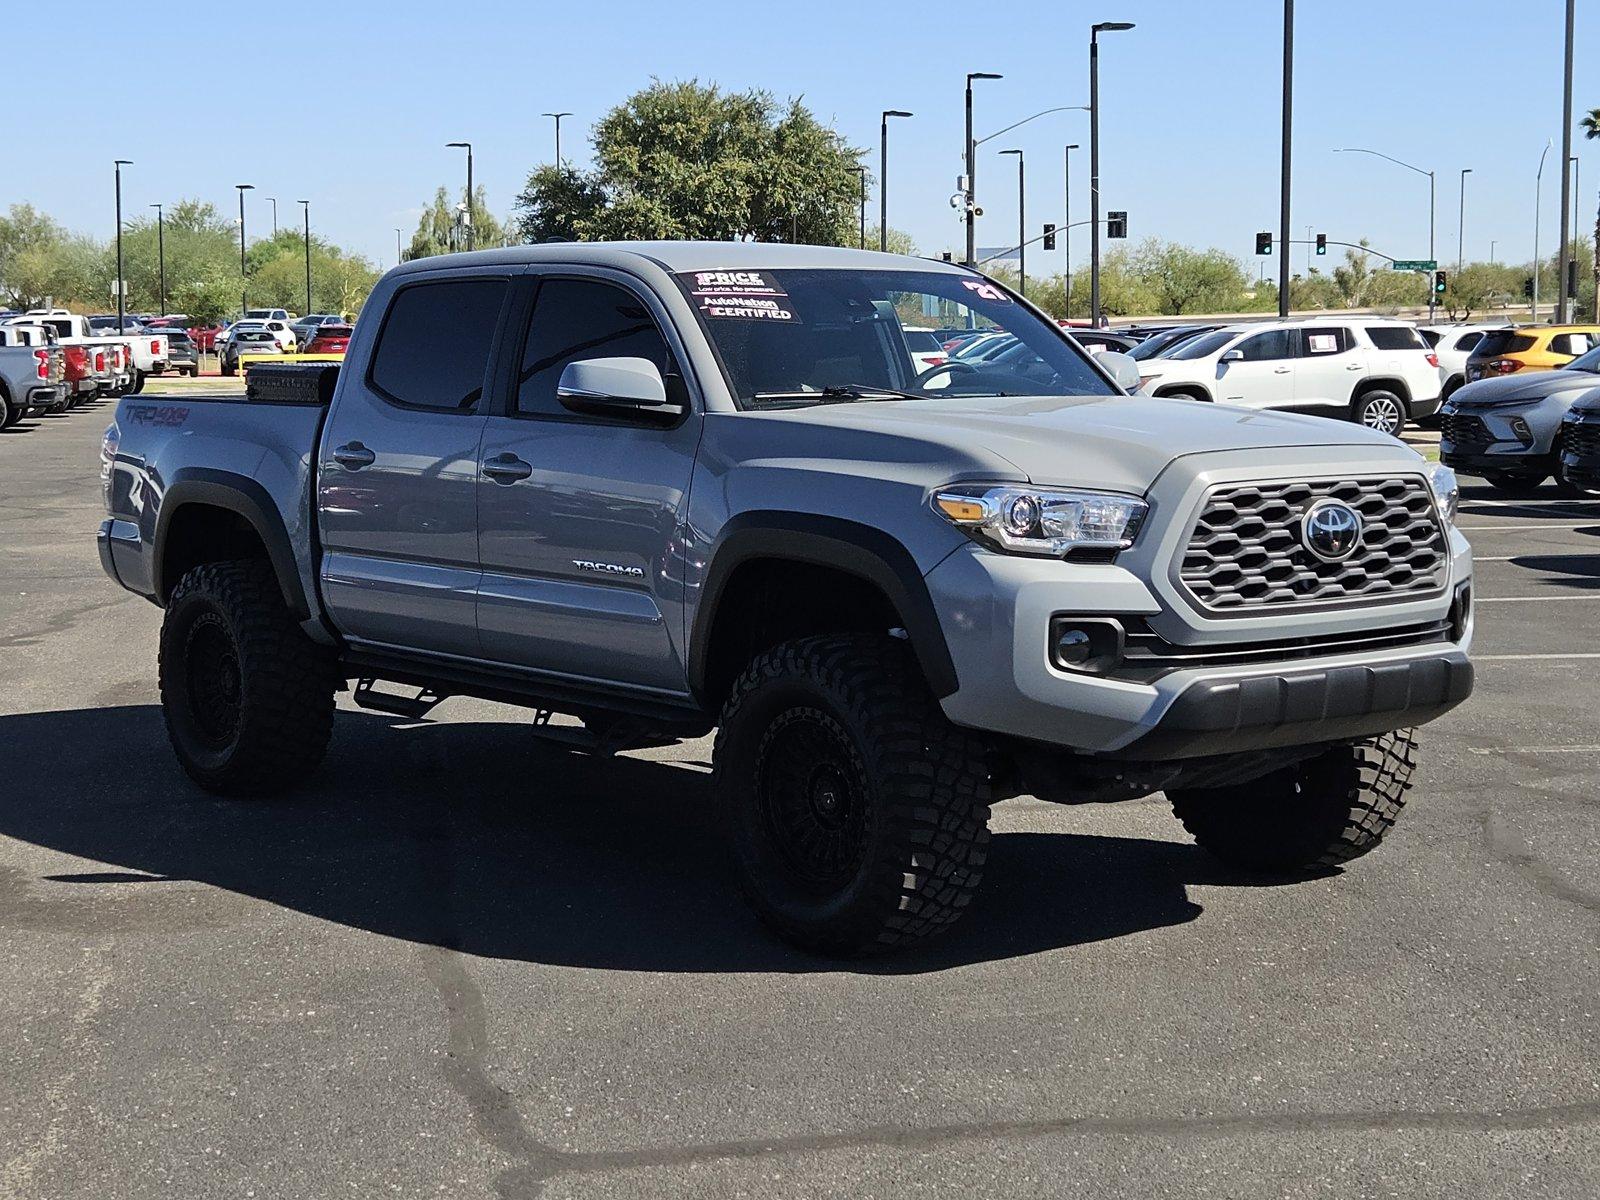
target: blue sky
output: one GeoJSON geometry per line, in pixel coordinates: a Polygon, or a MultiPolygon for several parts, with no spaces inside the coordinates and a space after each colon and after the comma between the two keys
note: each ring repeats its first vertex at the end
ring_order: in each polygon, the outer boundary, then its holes
{"type": "MultiPolygon", "coordinates": [[[[967,70],[1001,71],[1007,78],[977,86],[980,136],[1045,107],[1087,102],[1087,27],[1096,20],[1135,20],[1137,28],[1102,41],[1102,190],[1106,207],[1129,210],[1131,232],[1226,249],[1254,268],[1253,231],[1276,227],[1280,0],[1058,0],[1052,3],[675,3],[593,0],[585,4],[345,0],[338,4],[145,8],[85,0],[7,7],[8,89],[26,119],[0,146],[0,207],[29,200],[75,229],[111,236],[113,157],[135,160],[124,176],[125,212],[191,195],[234,206],[233,183],[252,182],[251,229],[268,229],[272,194],[286,224],[309,197],[316,228],[390,266],[398,225],[409,239],[419,208],[439,184],[460,187],[463,159],[444,142],[470,138],[492,209],[506,211],[529,168],[552,156],[550,109],[566,109],[563,154],[583,162],[591,123],[653,75],[798,95],[876,162],[879,110],[903,107],[916,116],[891,124],[890,223],[911,232],[923,254],[962,244],[949,196],[961,167],[962,77],[967,70]],[[50,50],[104,21],[117,30],[69,75],[50,50]],[[246,25],[250,49],[229,48],[246,25]]],[[[1294,223],[1408,258],[1427,256],[1428,180],[1369,156],[1332,154],[1334,146],[1368,146],[1438,172],[1437,258],[1455,261],[1459,170],[1468,166],[1466,256],[1524,260],[1532,253],[1535,169],[1546,138],[1556,139],[1545,173],[1541,248],[1552,251],[1559,201],[1562,0],[1302,0],[1298,6],[1294,223]]],[[[1087,215],[1087,114],[1060,112],[988,144],[980,161],[981,244],[1005,244],[1016,227],[1015,163],[995,152],[1016,146],[1027,154],[1029,227],[1060,217],[1063,145],[1073,141],[1073,218],[1087,215]]],[[[1579,2],[1574,115],[1600,104],[1600,15],[1579,2]]],[[[1575,135],[1583,193],[1580,226],[1592,231],[1600,147],[1575,135]]],[[[1061,252],[1030,256],[1030,269],[1060,269],[1061,252]]]]}

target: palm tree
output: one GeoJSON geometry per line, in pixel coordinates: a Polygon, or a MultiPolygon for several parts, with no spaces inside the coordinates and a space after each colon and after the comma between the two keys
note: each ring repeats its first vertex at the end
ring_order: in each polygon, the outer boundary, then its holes
{"type": "MultiPolygon", "coordinates": [[[[1595,288],[1595,304],[1596,312],[1590,316],[1600,316],[1600,207],[1598,205],[1594,233],[1594,247],[1593,280],[1595,288]]],[[[1586,140],[1600,140],[1600,108],[1591,108],[1580,121],[1586,140]]]]}

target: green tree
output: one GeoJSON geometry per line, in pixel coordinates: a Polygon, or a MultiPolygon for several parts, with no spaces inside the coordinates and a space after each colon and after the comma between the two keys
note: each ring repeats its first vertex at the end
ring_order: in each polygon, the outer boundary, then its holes
{"type": "Polygon", "coordinates": [[[1235,311],[1243,301],[1247,280],[1242,266],[1235,258],[1216,248],[1200,251],[1175,243],[1148,238],[1133,253],[1130,269],[1155,298],[1160,313],[1171,315],[1199,312],[1235,311]]]}
{"type": "MultiPolygon", "coordinates": [[[[466,249],[460,210],[461,204],[447,188],[441,186],[421,215],[406,254],[406,260],[453,252],[466,249]]],[[[472,243],[475,248],[483,249],[502,246],[507,239],[506,228],[488,209],[484,189],[480,184],[475,190],[471,207],[472,243]]]]}
{"type": "Polygon", "coordinates": [[[530,175],[517,203],[519,229],[530,241],[552,236],[585,239],[641,238],[788,241],[852,245],[857,234],[859,153],[819,122],[798,98],[781,105],[767,92],[724,93],[715,85],[657,80],[609,112],[593,129],[594,169],[585,172],[544,166],[530,175]]]}

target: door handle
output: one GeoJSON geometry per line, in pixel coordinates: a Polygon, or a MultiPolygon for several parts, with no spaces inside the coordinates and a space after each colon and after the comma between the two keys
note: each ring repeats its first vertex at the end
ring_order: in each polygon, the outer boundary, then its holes
{"type": "Polygon", "coordinates": [[[1291,368],[1285,367],[1274,368],[1274,373],[1279,374],[1286,374],[1291,372],[1291,368]]]}
{"type": "Polygon", "coordinates": [[[375,460],[375,453],[357,440],[336,448],[332,453],[333,459],[346,469],[355,470],[372,464],[375,460]]]}
{"type": "Polygon", "coordinates": [[[500,484],[509,484],[528,478],[532,472],[532,465],[511,454],[505,453],[486,460],[482,464],[482,472],[500,484]]]}
{"type": "Polygon", "coordinates": [[[1351,371],[1359,371],[1363,369],[1360,364],[1352,363],[1346,365],[1346,370],[1351,371]]]}

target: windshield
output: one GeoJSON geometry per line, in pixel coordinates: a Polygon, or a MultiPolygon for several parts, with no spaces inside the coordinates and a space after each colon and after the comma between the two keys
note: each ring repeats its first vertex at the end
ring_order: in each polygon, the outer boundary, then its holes
{"type": "Polygon", "coordinates": [[[1522,352],[1532,348],[1537,340],[1532,336],[1519,333],[1513,330],[1498,330],[1487,332],[1473,351],[1471,357],[1476,358],[1492,357],[1504,353],[1522,352]]]}
{"type": "Polygon", "coordinates": [[[1040,395],[1117,395],[1117,391],[1053,325],[1015,302],[1005,290],[976,276],[950,271],[825,269],[711,271],[682,272],[679,277],[724,368],[731,389],[743,408],[832,402],[1040,395]],[[951,360],[925,370],[908,352],[905,326],[1005,327],[1020,351],[1005,362],[951,360]]]}
{"type": "Polygon", "coordinates": [[[1222,330],[1196,337],[1174,349],[1163,357],[1176,360],[1188,360],[1204,358],[1221,350],[1239,336],[1239,331],[1222,330]]]}
{"type": "Polygon", "coordinates": [[[1600,345],[1593,349],[1563,365],[1559,369],[1571,371],[1585,371],[1591,373],[1600,374],[1600,345]]]}
{"type": "Polygon", "coordinates": [[[1165,350],[1182,342],[1194,332],[1189,330],[1175,330],[1155,333],[1126,352],[1137,360],[1144,360],[1163,354],[1165,350]]]}

